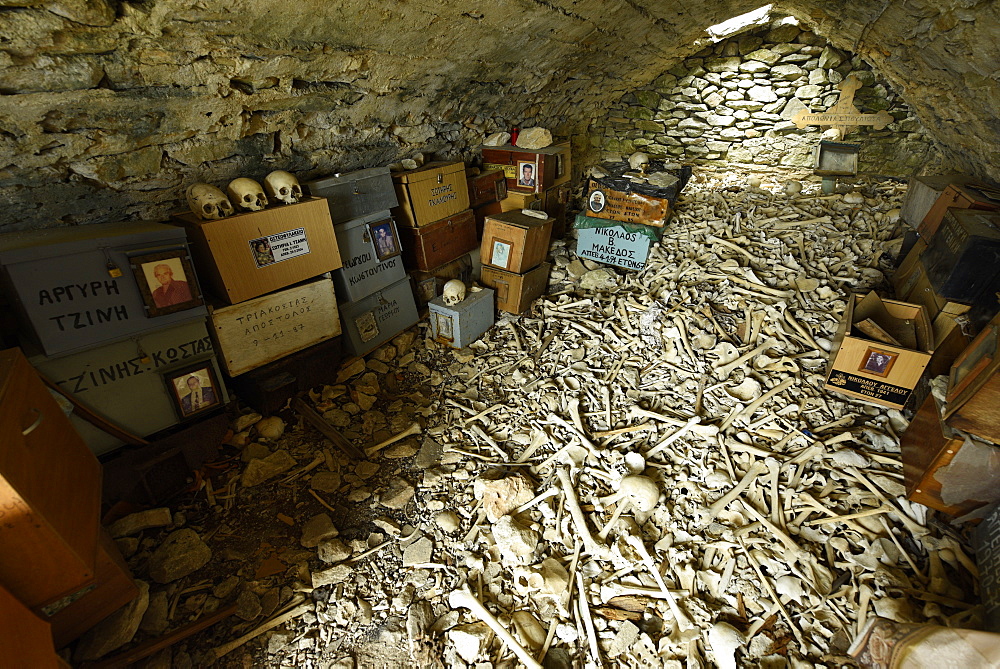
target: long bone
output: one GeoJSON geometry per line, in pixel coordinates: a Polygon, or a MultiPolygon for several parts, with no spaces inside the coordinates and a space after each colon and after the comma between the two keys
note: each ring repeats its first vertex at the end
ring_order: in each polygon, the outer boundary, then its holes
{"type": "Polygon", "coordinates": [[[464,608],[471,610],[473,614],[490,627],[497,635],[518,657],[523,664],[530,669],[542,669],[542,665],[534,659],[530,652],[521,645],[500,623],[471,592],[466,584],[449,594],[449,604],[453,609],[464,608]]]}
{"type": "Polygon", "coordinates": [[[604,556],[607,552],[607,548],[599,544],[592,536],[575,492],[568,467],[562,466],[557,468],[556,473],[560,481],[567,507],[580,535],[587,553],[595,557],[604,556]]]}
{"type": "Polygon", "coordinates": [[[768,466],[763,461],[755,460],[741,480],[727,493],[709,507],[707,520],[711,520],[715,518],[733,501],[761,474],[768,470],[768,466]]]}
{"type": "MultiPolygon", "coordinates": [[[[654,412],[638,406],[631,406],[628,413],[629,418],[648,418],[669,424],[678,427],[687,427],[688,421],[679,419],[654,412]]],[[[711,438],[716,436],[720,431],[718,426],[709,424],[702,424],[698,423],[687,428],[704,438],[711,438]]]]}
{"type": "Polygon", "coordinates": [[[411,435],[418,434],[423,430],[418,422],[414,422],[411,426],[402,432],[379,443],[365,449],[365,455],[369,457],[389,446],[411,435]]]}
{"type": "Polygon", "coordinates": [[[673,593],[667,586],[655,563],[638,533],[639,529],[633,521],[627,520],[625,524],[627,528],[624,537],[625,541],[639,554],[644,564],[651,573],[664,596],[680,630],[684,631],[693,627],[694,625],[690,618],[681,610],[673,593]]]}

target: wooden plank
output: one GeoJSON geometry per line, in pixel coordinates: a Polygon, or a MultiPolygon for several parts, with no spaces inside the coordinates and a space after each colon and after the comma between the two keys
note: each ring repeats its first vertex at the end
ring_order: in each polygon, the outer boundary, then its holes
{"type": "Polygon", "coordinates": [[[301,398],[297,397],[292,402],[292,408],[302,416],[304,420],[319,431],[339,449],[349,456],[359,461],[368,459],[363,452],[352,444],[301,398]]]}
{"type": "Polygon", "coordinates": [[[15,667],[29,667],[33,669],[54,669],[61,666],[53,646],[48,623],[38,617],[4,588],[0,586],[0,657],[4,658],[4,666],[15,667]]]}
{"type": "Polygon", "coordinates": [[[322,279],[220,309],[209,307],[212,337],[221,363],[229,375],[237,376],[340,334],[341,326],[333,284],[330,279],[322,279]]]}

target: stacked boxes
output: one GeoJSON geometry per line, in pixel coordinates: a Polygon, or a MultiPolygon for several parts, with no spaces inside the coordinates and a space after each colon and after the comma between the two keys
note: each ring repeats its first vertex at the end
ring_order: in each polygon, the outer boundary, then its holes
{"type": "Polygon", "coordinates": [[[482,282],[496,291],[496,307],[504,312],[519,313],[527,309],[531,302],[542,294],[546,285],[550,266],[543,262],[547,254],[551,234],[553,219],[548,217],[540,218],[517,211],[510,211],[486,217],[483,240],[480,251],[482,266],[482,282]]]}
{"type": "Polygon", "coordinates": [[[455,267],[455,262],[478,247],[478,241],[474,211],[470,207],[470,193],[480,201],[493,197],[498,190],[497,182],[488,180],[479,188],[469,184],[463,162],[433,162],[416,169],[397,173],[392,177],[399,202],[396,212],[404,249],[404,265],[409,270],[413,285],[412,291],[423,304],[438,295],[443,282],[462,269],[455,267]]]}
{"type": "MultiPolygon", "coordinates": [[[[508,145],[496,147],[482,146],[484,169],[494,169],[503,171],[506,180],[507,196],[501,199],[501,212],[525,209],[537,209],[545,212],[554,219],[552,236],[560,238],[565,234],[565,213],[569,192],[568,184],[571,174],[571,145],[567,140],[542,149],[524,149],[508,145]]],[[[499,213],[495,210],[488,213],[499,213]]]]}
{"type": "MultiPolygon", "coordinates": [[[[405,246],[397,225],[399,200],[388,168],[372,168],[342,175],[337,175],[305,184],[311,193],[327,198],[344,262],[343,267],[333,272],[333,279],[340,302],[340,317],[344,334],[343,349],[347,356],[363,356],[417,321],[416,306],[412,299],[405,299],[409,292],[403,258],[405,246]]],[[[408,212],[418,208],[411,203],[408,212]]]]}
{"type": "Polygon", "coordinates": [[[655,160],[646,167],[648,178],[632,171],[628,163],[616,163],[602,166],[607,176],[589,179],[587,190],[587,207],[585,212],[577,216],[575,224],[578,239],[577,254],[581,257],[627,269],[640,270],[644,268],[650,248],[659,240],[679,195],[691,174],[690,167],[672,168],[661,162],[655,160]]]}
{"type": "MultiPolygon", "coordinates": [[[[184,230],[168,224],[130,223],[85,226],[5,235],[0,239],[0,261],[6,298],[17,308],[32,364],[76,397],[83,405],[135,434],[145,436],[223,405],[228,399],[205,323],[206,307],[184,230]],[[212,400],[197,410],[184,410],[183,399],[189,392],[185,379],[192,375],[199,378],[205,398],[210,384],[212,400]]],[[[119,447],[123,442],[73,415],[70,420],[94,453],[101,454],[119,447]]]]}

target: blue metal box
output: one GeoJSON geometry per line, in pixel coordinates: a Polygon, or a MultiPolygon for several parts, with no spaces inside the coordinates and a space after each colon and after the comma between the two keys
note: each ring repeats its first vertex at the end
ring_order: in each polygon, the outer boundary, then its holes
{"type": "Polygon", "coordinates": [[[644,268],[652,244],[658,241],[663,229],[637,224],[630,224],[578,215],[574,226],[578,233],[577,253],[579,257],[632,270],[640,270],[644,268]]]}
{"type": "Polygon", "coordinates": [[[468,292],[464,300],[456,305],[450,306],[444,304],[443,297],[435,297],[428,304],[433,339],[454,348],[464,348],[482,336],[494,323],[494,291],[487,288],[474,292],[468,292]]]}

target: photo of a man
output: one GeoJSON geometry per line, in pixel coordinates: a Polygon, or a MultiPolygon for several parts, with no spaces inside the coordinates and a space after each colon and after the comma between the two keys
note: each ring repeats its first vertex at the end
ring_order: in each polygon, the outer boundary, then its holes
{"type": "Polygon", "coordinates": [[[275,263],[274,255],[267,238],[260,238],[249,242],[253,253],[255,262],[258,268],[266,266],[275,263]]]}
{"type": "Polygon", "coordinates": [[[154,263],[147,263],[143,267],[155,306],[161,308],[185,303],[191,301],[193,297],[182,266],[180,260],[175,258],[154,263]],[[149,279],[152,273],[152,280],[149,279]]]}
{"type": "Polygon", "coordinates": [[[519,175],[518,185],[526,187],[535,187],[535,167],[534,163],[528,162],[519,162],[519,175]]]}
{"type": "Polygon", "coordinates": [[[605,206],[605,197],[602,191],[598,190],[594,190],[591,194],[589,200],[589,209],[594,212],[597,213],[601,212],[605,206]]]}
{"type": "Polygon", "coordinates": [[[391,222],[387,221],[372,227],[372,235],[374,239],[376,252],[379,260],[383,260],[392,256],[399,254],[400,250],[396,238],[391,222]]]}
{"type": "Polygon", "coordinates": [[[184,416],[193,414],[217,404],[218,400],[209,380],[206,378],[203,386],[202,376],[196,372],[179,378],[174,381],[181,399],[181,409],[184,416]]]}
{"type": "Polygon", "coordinates": [[[876,350],[870,348],[866,353],[863,364],[859,371],[863,371],[884,377],[888,375],[895,360],[897,355],[889,352],[876,350]]]}

